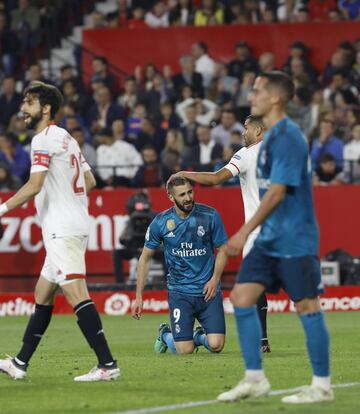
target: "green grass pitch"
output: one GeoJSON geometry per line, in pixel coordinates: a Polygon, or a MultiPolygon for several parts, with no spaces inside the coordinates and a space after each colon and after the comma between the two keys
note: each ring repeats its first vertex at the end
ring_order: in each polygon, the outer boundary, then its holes
{"type": "MultiPolygon", "coordinates": [[[[227,316],[227,341],[224,352],[215,356],[201,349],[198,354],[186,356],[176,356],[169,354],[156,355],[153,351],[153,345],[159,323],[168,320],[167,316],[144,315],[140,322],[127,317],[103,317],[106,334],[121,368],[122,375],[119,381],[96,383],[75,383],[72,377],[85,373],[95,365],[95,359],[81,335],[73,316],[55,316],[30,366],[27,379],[23,381],[15,381],[4,375],[0,374],[0,414],[48,413],[57,414],[98,413],[112,413],[196,401],[214,400],[218,394],[236,384],[243,375],[243,367],[239,352],[233,316],[227,316]]],[[[296,316],[292,314],[269,315],[269,331],[273,353],[265,356],[265,368],[274,390],[291,388],[309,383],[311,374],[307,358],[301,326],[296,316]]],[[[360,386],[335,390],[336,402],[302,406],[290,406],[281,404],[279,395],[232,404],[218,404],[176,410],[171,413],[302,413],[351,414],[360,412],[360,386]]],[[[359,350],[360,343],[359,312],[331,313],[326,315],[331,334],[332,382],[336,384],[360,381],[360,369],[359,350]]],[[[22,317],[0,318],[0,352],[2,358],[6,353],[13,354],[18,350],[27,319],[22,317]]]]}

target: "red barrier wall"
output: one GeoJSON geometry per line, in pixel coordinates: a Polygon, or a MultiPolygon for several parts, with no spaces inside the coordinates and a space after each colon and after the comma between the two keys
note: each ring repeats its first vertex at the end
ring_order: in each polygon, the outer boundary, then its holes
{"type": "MultiPolygon", "coordinates": [[[[165,64],[170,64],[175,72],[179,70],[178,61],[180,56],[190,53],[192,43],[199,40],[205,41],[209,47],[209,53],[214,59],[227,62],[234,57],[234,44],[241,39],[246,40],[251,46],[256,56],[266,51],[272,51],[276,56],[276,63],[279,68],[284,64],[288,55],[289,45],[297,40],[301,40],[311,48],[310,59],[318,70],[322,70],[335,50],[338,43],[343,40],[348,40],[352,41],[360,37],[360,22],[347,22],[343,23],[270,24],[214,26],[203,28],[196,27],[153,29],[140,29],[128,30],[114,29],[84,30],[83,35],[83,46],[95,54],[106,56],[110,62],[128,73],[132,73],[136,65],[144,65],[151,62],[156,64],[160,68],[165,64]]],[[[91,67],[91,57],[88,53],[83,55],[83,65],[84,73],[88,74],[91,67]]]]}
{"type": "MultiPolygon", "coordinates": [[[[315,203],[321,233],[320,256],[336,248],[342,248],[354,255],[360,256],[360,186],[348,186],[315,188],[315,203]]],[[[113,275],[111,256],[111,252],[116,245],[125,220],[125,203],[134,190],[120,189],[111,191],[95,191],[90,193],[89,200],[90,213],[93,218],[91,234],[89,240],[87,259],[87,269],[89,275],[113,275]]],[[[40,230],[37,224],[33,203],[32,202],[22,208],[15,210],[2,218],[2,222],[6,229],[4,236],[0,242],[0,255],[1,259],[0,276],[19,275],[38,276],[44,257],[40,230]]],[[[208,204],[216,208],[220,213],[229,236],[233,234],[241,225],[244,217],[242,204],[241,191],[237,188],[196,188],[196,201],[208,204]]],[[[149,190],[155,212],[167,209],[171,205],[163,189],[149,190]]],[[[226,270],[230,272],[235,272],[241,259],[231,259],[226,270]]],[[[0,193],[0,203],[8,199],[10,194],[0,193]]]]}

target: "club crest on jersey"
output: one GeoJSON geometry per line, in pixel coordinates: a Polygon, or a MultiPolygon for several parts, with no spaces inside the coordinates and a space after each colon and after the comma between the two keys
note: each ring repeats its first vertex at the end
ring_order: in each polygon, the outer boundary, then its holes
{"type": "Polygon", "coordinates": [[[205,230],[203,226],[201,225],[199,226],[198,226],[197,230],[197,234],[199,237],[203,237],[205,234],[205,230]]]}
{"type": "Polygon", "coordinates": [[[175,221],[172,219],[168,219],[166,223],[166,226],[169,231],[170,231],[174,230],[175,226],[175,221]]]}
{"type": "Polygon", "coordinates": [[[177,325],[176,323],[175,327],[175,331],[178,335],[181,331],[181,329],[178,323],[177,325]]]}

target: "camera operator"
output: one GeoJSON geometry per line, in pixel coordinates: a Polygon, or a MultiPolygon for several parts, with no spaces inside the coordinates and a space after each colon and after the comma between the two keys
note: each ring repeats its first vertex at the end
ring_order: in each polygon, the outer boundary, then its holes
{"type": "MultiPolygon", "coordinates": [[[[125,247],[121,249],[113,249],[113,263],[114,271],[117,283],[124,283],[125,281],[123,269],[123,260],[129,260],[133,258],[139,258],[143,247],[145,235],[148,227],[154,217],[154,215],[151,209],[151,202],[146,192],[139,191],[129,198],[127,205],[127,209],[129,217],[124,230],[120,237],[120,243],[125,247]]],[[[163,253],[159,250],[158,254],[156,255],[155,259],[163,263],[163,253]]]]}

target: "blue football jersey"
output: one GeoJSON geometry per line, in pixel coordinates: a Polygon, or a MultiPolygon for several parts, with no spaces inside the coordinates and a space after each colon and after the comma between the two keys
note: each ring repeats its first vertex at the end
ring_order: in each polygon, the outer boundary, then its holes
{"type": "Polygon", "coordinates": [[[163,244],[165,258],[168,270],[167,284],[169,291],[175,291],[186,294],[198,296],[199,295],[203,296],[203,288],[207,281],[212,277],[215,263],[214,248],[219,247],[227,242],[227,237],[223,223],[217,211],[213,208],[206,205],[195,203],[193,210],[189,216],[184,219],[177,215],[174,207],[158,214],[149,226],[145,239],[145,246],[151,249],[155,249],[163,244]]]}
{"type": "Polygon", "coordinates": [[[287,185],[287,191],[284,199],[263,223],[261,227],[261,231],[255,242],[258,247],[262,249],[265,254],[276,257],[295,257],[311,255],[317,255],[319,243],[319,233],[313,205],[311,166],[307,142],[299,127],[286,116],[265,133],[264,139],[260,148],[257,161],[257,179],[261,199],[271,184],[283,184],[287,185]]]}

